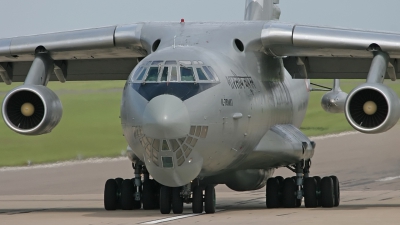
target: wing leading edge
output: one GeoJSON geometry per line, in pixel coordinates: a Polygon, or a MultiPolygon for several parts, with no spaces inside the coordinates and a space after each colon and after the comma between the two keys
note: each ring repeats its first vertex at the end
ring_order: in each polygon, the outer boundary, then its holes
{"type": "MultiPolygon", "coordinates": [[[[55,63],[64,62],[68,64],[68,80],[125,80],[137,63],[135,58],[147,56],[147,52],[143,46],[141,40],[141,31],[144,24],[131,24],[126,25],[62,32],[46,34],[0,39],[0,76],[8,85],[13,81],[24,81],[32,61],[34,60],[36,51],[39,46],[43,47],[48,51],[55,63]]],[[[57,80],[54,72],[50,80],[57,80]]]]}
{"type": "Polygon", "coordinates": [[[313,79],[317,78],[332,79],[364,79],[369,71],[374,51],[379,50],[388,53],[390,57],[390,61],[386,78],[400,78],[400,69],[397,58],[400,58],[400,34],[346,29],[313,26],[299,25],[275,22],[268,22],[263,27],[261,40],[266,54],[284,58],[285,66],[294,78],[308,78],[313,79]]]}

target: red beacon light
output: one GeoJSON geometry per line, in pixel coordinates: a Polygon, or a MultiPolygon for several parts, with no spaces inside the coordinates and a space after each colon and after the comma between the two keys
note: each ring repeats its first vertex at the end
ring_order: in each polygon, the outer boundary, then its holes
{"type": "Polygon", "coordinates": [[[181,20],[181,23],[185,23],[185,19],[183,17],[181,20]]]}

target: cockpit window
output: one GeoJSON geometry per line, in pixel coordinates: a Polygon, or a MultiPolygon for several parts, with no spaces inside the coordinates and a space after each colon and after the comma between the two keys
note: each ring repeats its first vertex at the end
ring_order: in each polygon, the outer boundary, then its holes
{"type": "Polygon", "coordinates": [[[192,65],[192,62],[190,61],[179,61],[180,64],[187,65],[192,65]]]}
{"type": "Polygon", "coordinates": [[[202,65],[205,64],[201,61],[193,61],[193,65],[202,65]]]}
{"type": "Polygon", "coordinates": [[[202,81],[207,80],[209,79],[207,77],[201,68],[196,68],[199,80],[204,80],[202,81]]]}
{"type": "Polygon", "coordinates": [[[147,81],[156,81],[158,80],[159,68],[160,67],[150,67],[146,80],[147,81]]]}
{"type": "Polygon", "coordinates": [[[153,61],[151,65],[159,65],[163,63],[163,61],[153,61]]]}
{"type": "Polygon", "coordinates": [[[170,81],[174,82],[177,81],[178,81],[178,73],[176,65],[175,67],[174,65],[171,69],[171,76],[170,81]]]}
{"type": "Polygon", "coordinates": [[[163,82],[167,81],[168,77],[168,75],[169,67],[164,67],[161,78],[161,82],[163,82]]]}
{"type": "Polygon", "coordinates": [[[213,76],[213,71],[210,70],[211,67],[203,66],[204,71],[205,71],[210,79],[210,80],[215,81],[216,81],[216,79],[214,75],[213,76]]]}
{"type": "Polygon", "coordinates": [[[139,67],[141,68],[137,69],[133,77],[133,80],[137,80],[139,81],[143,80],[145,73],[146,75],[147,68],[143,67],[139,67]]]}
{"type": "Polygon", "coordinates": [[[180,67],[181,79],[181,81],[195,81],[193,69],[192,67],[180,67]]]}
{"type": "Polygon", "coordinates": [[[177,64],[176,61],[167,61],[166,60],[165,65],[176,65],[177,64]]]}
{"type": "Polygon", "coordinates": [[[178,61],[172,60],[164,61],[159,60],[155,61],[150,61],[144,62],[138,67],[133,71],[132,78],[133,82],[144,83],[144,84],[148,82],[152,83],[157,82],[161,83],[162,82],[180,82],[199,83],[203,83],[218,82],[219,80],[214,71],[212,67],[206,65],[201,61],[196,61],[182,60],[178,61]]]}

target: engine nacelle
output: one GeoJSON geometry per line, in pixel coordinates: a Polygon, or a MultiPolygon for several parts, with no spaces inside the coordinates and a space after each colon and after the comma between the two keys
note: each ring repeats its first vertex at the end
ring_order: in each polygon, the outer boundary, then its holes
{"type": "Polygon", "coordinates": [[[400,117],[400,102],[395,92],[385,85],[378,83],[365,83],[355,88],[349,95],[346,102],[345,110],[345,114],[348,121],[353,128],[363,133],[373,134],[385,132],[395,126],[400,117]]]}
{"type": "Polygon", "coordinates": [[[338,91],[334,90],[327,93],[322,97],[321,101],[321,105],[323,109],[327,112],[332,113],[343,113],[345,110],[345,105],[348,94],[342,91],[338,91]]]}
{"type": "Polygon", "coordinates": [[[60,122],[62,115],[62,105],[57,95],[53,91],[46,87],[41,85],[22,85],[10,91],[6,96],[3,102],[2,109],[2,115],[4,120],[8,127],[19,134],[28,135],[39,135],[51,132],[54,127],[60,122]]]}

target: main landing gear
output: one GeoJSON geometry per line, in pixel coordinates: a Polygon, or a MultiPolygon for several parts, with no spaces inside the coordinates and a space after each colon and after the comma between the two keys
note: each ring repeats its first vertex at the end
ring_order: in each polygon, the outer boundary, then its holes
{"type": "Polygon", "coordinates": [[[302,203],[302,199],[304,198],[304,203],[306,208],[314,208],[321,207],[330,208],[339,206],[340,202],[340,189],[338,177],[334,176],[321,178],[317,176],[313,177],[309,177],[309,171],[311,164],[311,160],[307,160],[298,163],[294,166],[288,168],[295,172],[297,176],[284,179],[283,177],[277,177],[268,179],[267,183],[266,198],[266,204],[267,208],[278,208],[282,207],[287,208],[293,208],[300,207],[302,203]]]}
{"type": "Polygon", "coordinates": [[[120,209],[125,210],[129,210],[142,209],[147,210],[160,209],[161,214],[168,214],[172,212],[175,214],[183,214],[184,203],[192,203],[192,209],[193,213],[203,213],[203,211],[208,214],[215,213],[216,209],[216,204],[215,185],[201,186],[189,184],[182,187],[167,187],[160,184],[154,180],[150,179],[150,175],[143,164],[138,163],[132,164],[135,172],[135,178],[131,179],[125,179],[119,178],[107,180],[104,191],[104,206],[107,211],[120,209]]]}

